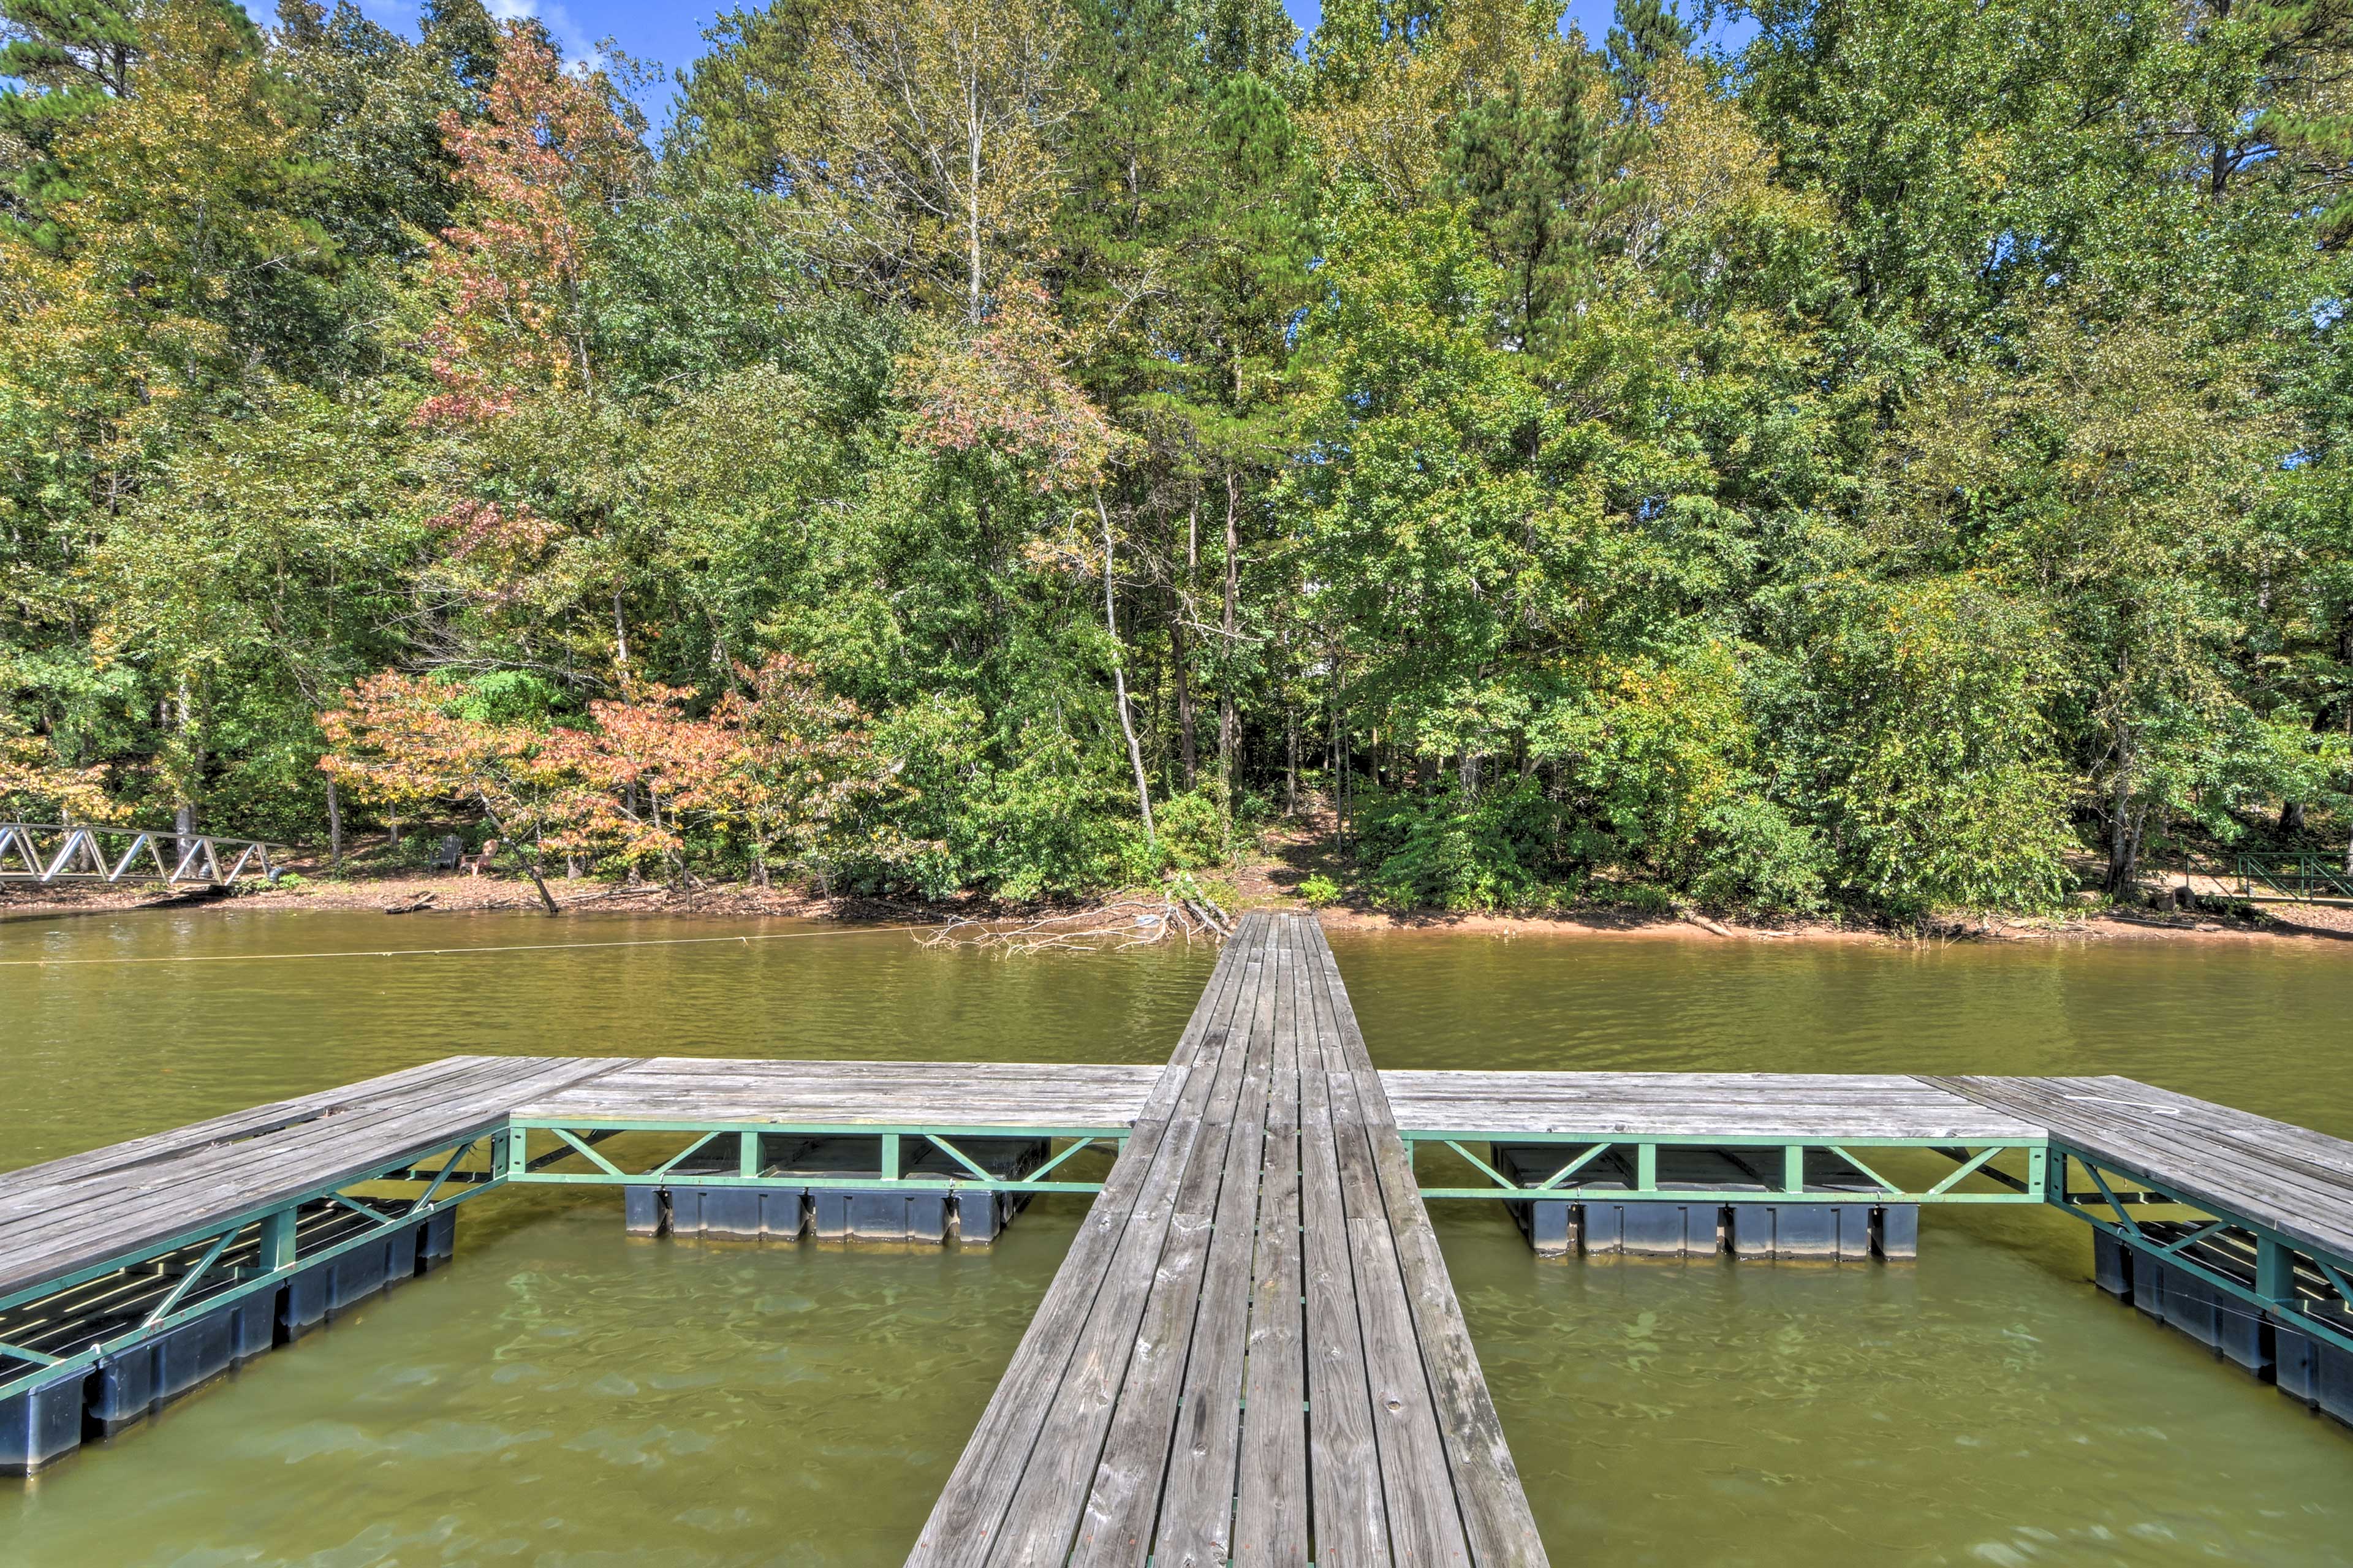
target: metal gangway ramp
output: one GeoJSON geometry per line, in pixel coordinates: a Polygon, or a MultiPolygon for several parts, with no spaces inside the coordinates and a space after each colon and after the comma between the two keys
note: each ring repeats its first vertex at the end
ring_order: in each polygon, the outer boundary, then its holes
{"type": "Polygon", "coordinates": [[[185,883],[223,887],[248,876],[274,879],[267,845],[261,841],[167,830],[147,830],[101,825],[69,825],[0,822],[0,883],[121,882],[158,881],[175,887],[185,883]]]}

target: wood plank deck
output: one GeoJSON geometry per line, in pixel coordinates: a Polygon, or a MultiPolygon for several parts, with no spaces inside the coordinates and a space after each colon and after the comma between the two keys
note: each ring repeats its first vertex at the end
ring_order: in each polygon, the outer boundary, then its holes
{"type": "Polygon", "coordinates": [[[910,1564],[1176,1563],[1543,1563],[1546,1559],[1380,1084],[1320,929],[1305,918],[1250,915],[1239,928],[1134,1130],[909,1558],[910,1564]]]}
{"type": "Polygon", "coordinates": [[[1124,1130],[1137,1119],[1163,1069],[1151,1066],[881,1061],[740,1060],[662,1058],[623,1066],[515,1107],[516,1120],[596,1125],[632,1121],[747,1124],[767,1123],[1030,1129],[1124,1130]]]}
{"type": "Polygon", "coordinates": [[[1676,1073],[1672,1072],[1391,1071],[1381,1075],[1401,1126],[1417,1132],[1592,1134],[1703,1140],[1709,1136],[1856,1140],[1949,1139],[1957,1142],[2040,1139],[2043,1129],[2031,1118],[1981,1102],[1938,1082],[1905,1075],[1676,1073]]]}
{"type": "Polygon", "coordinates": [[[515,1105],[624,1064],[622,1058],[456,1057],[331,1091],[296,1099],[0,1176],[0,1296],[58,1279],[210,1224],[265,1211],[329,1184],[356,1177],[417,1153],[503,1126],[515,1105]]]}
{"type": "Polygon", "coordinates": [[[24,1292],[521,1121],[568,1126],[822,1127],[1123,1134],[1123,1148],[908,1561],[923,1568],[1057,1563],[1542,1564],[1546,1558],[1400,1136],[1611,1136],[1704,1145],[1712,1138],[1808,1142],[2058,1142],[2338,1258],[2353,1258],[2353,1143],[2123,1079],[1375,1070],[1330,948],[1312,919],[1253,914],[1244,918],[1166,1066],[457,1057],[0,1175],[0,1296],[24,1292]]]}
{"type": "Polygon", "coordinates": [[[2267,1226],[2288,1238],[2342,1258],[2353,1258],[2353,1142],[2119,1077],[1956,1077],[1927,1079],[1998,1111],[2034,1121],[2052,1138],[2098,1158],[2111,1169],[2159,1184],[2217,1209],[2267,1226]]]}

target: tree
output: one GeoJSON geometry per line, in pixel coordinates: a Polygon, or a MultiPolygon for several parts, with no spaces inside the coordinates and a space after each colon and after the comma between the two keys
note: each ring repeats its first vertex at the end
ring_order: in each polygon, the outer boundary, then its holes
{"type": "Polygon", "coordinates": [[[1564,318],[1594,289],[1601,227],[1633,194],[1619,174],[1641,142],[1638,129],[1613,125],[1615,100],[1604,110],[1599,68],[1577,40],[1528,69],[1510,68],[1499,91],[1471,104],[1456,118],[1448,155],[1453,180],[1511,285],[1511,315],[1504,331],[1515,348],[1535,348],[1538,337],[1556,335],[1566,324],[1564,318]]]}
{"type": "Polygon", "coordinates": [[[546,734],[525,725],[480,720],[459,712],[461,692],[427,679],[388,671],[360,680],[343,695],[343,705],[321,715],[318,721],[331,746],[317,765],[363,799],[398,806],[452,802],[471,804],[523,865],[549,915],[558,911],[538,863],[540,839],[565,789],[576,786],[560,750],[551,754],[546,734]]]}
{"type": "Polygon", "coordinates": [[[801,243],[858,275],[878,294],[952,301],[970,324],[986,316],[994,287],[1029,266],[1061,190],[1054,134],[1086,95],[1065,69],[1074,26],[1060,0],[1021,0],[979,7],[937,0],[813,0],[757,19],[733,17],[719,28],[720,58],[689,84],[688,105],[697,112],[693,142],[738,170],[762,171],[799,213],[801,243]],[[723,101],[733,111],[724,122],[712,112],[723,101]]]}
{"type": "Polygon", "coordinates": [[[20,234],[44,250],[56,251],[64,242],[53,212],[79,194],[57,153],[59,137],[90,118],[107,101],[130,92],[132,69],[142,52],[142,37],[128,8],[68,0],[11,0],[0,8],[6,40],[0,44],[0,77],[16,84],[0,91],[0,145],[8,149],[4,200],[8,219],[20,234]]]}
{"type": "Polygon", "coordinates": [[[596,390],[587,255],[596,220],[632,190],[642,174],[642,148],[633,130],[615,110],[607,83],[563,72],[553,50],[536,32],[511,24],[504,35],[483,118],[471,123],[453,110],[444,111],[440,126],[468,205],[429,253],[428,272],[439,309],[425,337],[440,393],[418,408],[419,422],[481,420],[512,411],[521,399],[596,390]]]}
{"type": "Polygon", "coordinates": [[[0,712],[0,808],[11,820],[37,820],[54,814],[62,821],[110,821],[125,815],[121,805],[109,794],[104,765],[75,768],[59,762],[52,739],[29,733],[15,717],[0,712]]]}
{"type": "Polygon", "coordinates": [[[904,845],[871,816],[897,792],[898,767],[881,753],[871,737],[869,718],[854,702],[824,694],[810,666],[788,654],[776,654],[755,671],[742,671],[752,689],[724,696],[712,716],[730,739],[723,767],[708,790],[709,808],[719,826],[740,833],[750,850],[754,881],[765,887],[773,866],[781,863],[813,869],[827,888],[833,864],[845,858],[881,866],[896,863],[918,847],[904,845]]]}

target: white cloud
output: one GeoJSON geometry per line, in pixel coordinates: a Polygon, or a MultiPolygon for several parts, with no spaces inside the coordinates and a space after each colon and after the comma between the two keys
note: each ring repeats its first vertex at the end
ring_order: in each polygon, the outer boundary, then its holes
{"type": "MultiPolygon", "coordinates": [[[[565,5],[554,0],[485,0],[487,11],[499,21],[535,18],[543,25],[574,68],[600,68],[607,63],[593,36],[573,17],[565,5]]],[[[422,9],[417,0],[361,0],[361,9],[370,19],[415,37],[421,20],[422,9]]],[[[269,26],[276,20],[275,0],[241,0],[246,11],[259,25],[269,26]]]]}
{"type": "Polygon", "coordinates": [[[576,67],[597,68],[606,63],[594,37],[575,21],[565,5],[548,0],[488,0],[488,8],[494,18],[503,21],[535,18],[543,24],[560,47],[566,59],[576,67]]]}

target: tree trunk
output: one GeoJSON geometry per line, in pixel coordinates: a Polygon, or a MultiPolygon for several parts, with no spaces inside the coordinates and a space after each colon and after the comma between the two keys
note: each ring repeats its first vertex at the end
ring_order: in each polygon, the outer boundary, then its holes
{"type": "MultiPolygon", "coordinates": [[[[1238,532],[1239,481],[1230,467],[1226,475],[1228,502],[1225,531],[1225,573],[1222,626],[1226,640],[1224,659],[1230,669],[1238,627],[1238,532]]],[[[1230,677],[1219,680],[1219,756],[1221,772],[1228,794],[1229,810],[1234,777],[1234,754],[1237,745],[1237,718],[1230,677]]]]}
{"type": "Polygon", "coordinates": [[[559,908],[554,900],[534,858],[534,853],[526,851],[505,829],[501,820],[484,792],[478,790],[477,797],[497,837],[512,845],[542,901],[546,914],[553,917],[560,913],[559,908]]]}
{"type": "Polygon", "coordinates": [[[2130,742],[2128,732],[2120,731],[2117,742],[2117,764],[2112,785],[2108,861],[2105,888],[2112,898],[2129,894],[2136,888],[2145,805],[2136,807],[2131,798],[2130,742]]]}
{"type": "Polygon", "coordinates": [[[190,847],[186,840],[195,834],[195,807],[194,798],[203,770],[203,752],[195,738],[188,681],[184,672],[179,678],[177,689],[177,710],[178,724],[186,755],[186,773],[180,782],[175,814],[176,847],[178,858],[185,861],[190,847]]]}
{"type": "Polygon", "coordinates": [[[1285,816],[1293,818],[1298,815],[1298,784],[1300,755],[1300,735],[1296,708],[1286,703],[1284,715],[1286,736],[1285,816]]]}
{"type": "Polygon", "coordinates": [[[968,322],[977,326],[983,312],[983,296],[979,209],[982,164],[983,133],[976,68],[966,77],[968,162],[967,202],[968,216],[968,322]]]}
{"type": "Polygon", "coordinates": [[[1095,503],[1103,529],[1105,552],[1104,574],[1106,626],[1112,641],[1115,699],[1138,793],[1140,807],[1147,839],[1147,848],[1156,853],[1156,834],[1150,800],[1148,783],[1128,702],[1115,611],[1113,530],[1098,489],[1095,503]]]}
{"type": "Polygon", "coordinates": [[[326,803],[330,837],[331,868],[340,870],[343,858],[343,830],[338,789],[335,780],[330,774],[326,780],[326,803]]]}
{"type": "Polygon", "coordinates": [[[1197,786],[1198,760],[1195,708],[1187,667],[1188,654],[1183,622],[1184,612],[1180,602],[1177,614],[1170,622],[1172,668],[1179,737],[1181,776],[1184,789],[1189,793],[1197,786]]]}

